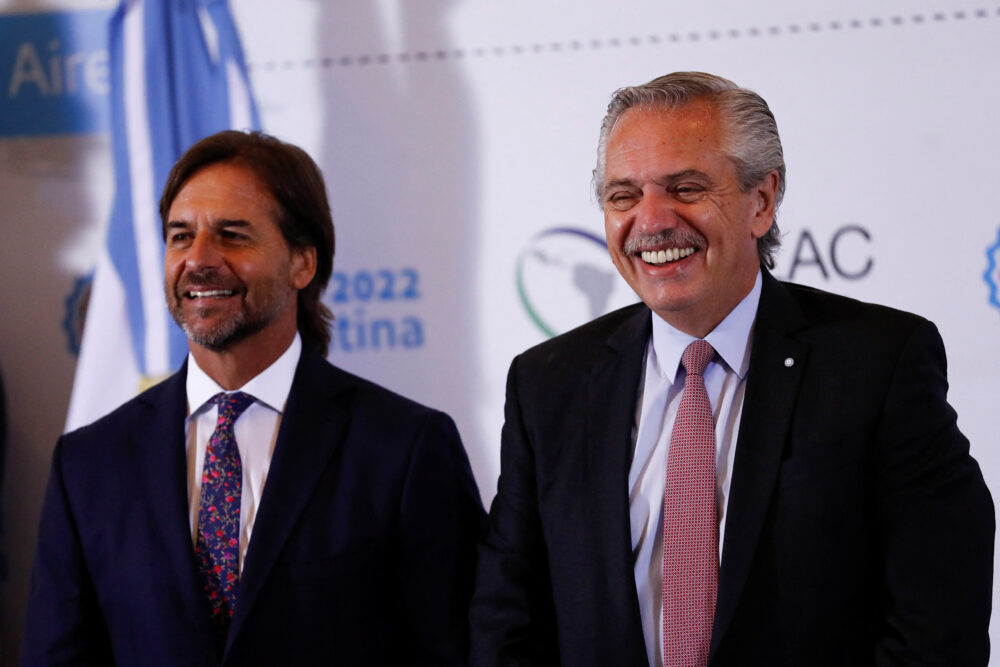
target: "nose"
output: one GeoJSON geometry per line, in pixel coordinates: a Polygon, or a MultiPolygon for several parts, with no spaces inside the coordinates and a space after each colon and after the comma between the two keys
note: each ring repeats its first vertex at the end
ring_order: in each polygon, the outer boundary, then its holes
{"type": "Polygon", "coordinates": [[[638,231],[644,234],[654,234],[665,229],[676,228],[679,223],[676,207],[676,202],[662,188],[655,185],[644,187],[643,195],[639,202],[634,209],[635,219],[634,225],[638,231]]]}
{"type": "Polygon", "coordinates": [[[199,230],[194,236],[190,245],[185,255],[185,264],[188,270],[200,269],[217,266],[220,262],[220,255],[219,250],[212,235],[205,230],[199,230]]]}

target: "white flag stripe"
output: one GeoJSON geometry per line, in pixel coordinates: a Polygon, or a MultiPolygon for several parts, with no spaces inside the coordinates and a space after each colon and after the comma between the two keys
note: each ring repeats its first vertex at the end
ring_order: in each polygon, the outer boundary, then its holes
{"type": "Polygon", "coordinates": [[[230,126],[235,129],[250,129],[254,127],[252,100],[244,73],[238,63],[232,59],[226,59],[226,73],[229,92],[230,126]]]}
{"type": "Polygon", "coordinates": [[[118,274],[112,262],[106,246],[102,246],[95,269],[87,311],[87,322],[115,323],[114,326],[88,326],[84,328],[72,395],[67,416],[66,429],[70,430],[89,423],[97,417],[106,414],[134,395],[140,371],[131,352],[132,344],[128,323],[125,294],[118,274]]]}
{"type": "Polygon", "coordinates": [[[210,57],[216,63],[219,59],[219,37],[218,32],[209,12],[202,6],[197,7],[197,14],[202,33],[203,38],[210,57]]]}

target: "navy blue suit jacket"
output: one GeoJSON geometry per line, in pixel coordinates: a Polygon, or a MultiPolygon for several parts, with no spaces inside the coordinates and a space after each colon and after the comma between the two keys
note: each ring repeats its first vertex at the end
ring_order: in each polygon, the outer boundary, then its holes
{"type": "MultiPolygon", "coordinates": [[[[985,666],[989,652],[988,630],[992,591],[994,513],[990,495],[948,403],[944,348],[934,325],[917,316],[777,281],[766,273],[757,316],[729,498],[709,665],[824,666],[902,665],[985,666]]],[[[627,483],[638,387],[651,328],[650,309],[638,303],[529,350],[514,360],[509,373],[498,488],[478,566],[477,588],[472,606],[472,664],[478,666],[648,666],[634,578],[627,483]]]]}
{"type": "Polygon", "coordinates": [[[239,598],[223,656],[216,656],[207,603],[201,594],[188,517],[184,422],[186,414],[185,369],[95,423],[61,438],[56,448],[41,521],[27,616],[23,660],[24,665],[311,665],[464,665],[467,648],[467,615],[477,539],[485,516],[461,441],[451,419],[336,368],[305,348],[290,392],[240,580],[239,598]]]}

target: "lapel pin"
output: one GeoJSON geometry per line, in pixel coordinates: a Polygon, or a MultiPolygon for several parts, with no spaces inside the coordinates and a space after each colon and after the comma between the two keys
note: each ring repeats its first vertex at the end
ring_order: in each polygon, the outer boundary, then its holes
{"type": "Polygon", "coordinates": [[[792,357],[788,357],[784,359],[784,366],[789,368],[793,366],[795,362],[793,358],[792,357]]]}

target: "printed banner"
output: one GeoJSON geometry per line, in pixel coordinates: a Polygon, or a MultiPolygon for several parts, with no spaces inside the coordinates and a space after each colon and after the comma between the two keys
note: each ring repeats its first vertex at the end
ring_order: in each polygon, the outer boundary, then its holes
{"type": "Polygon", "coordinates": [[[0,16],[0,75],[4,84],[4,94],[0,96],[0,137],[45,135],[107,131],[110,113],[107,101],[109,86],[109,62],[107,44],[107,23],[110,12],[101,10],[0,16]]]}

